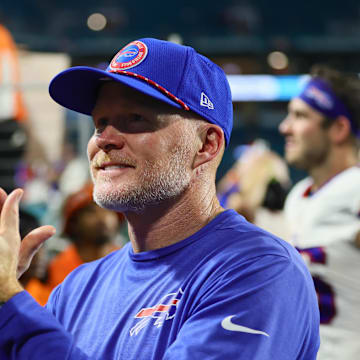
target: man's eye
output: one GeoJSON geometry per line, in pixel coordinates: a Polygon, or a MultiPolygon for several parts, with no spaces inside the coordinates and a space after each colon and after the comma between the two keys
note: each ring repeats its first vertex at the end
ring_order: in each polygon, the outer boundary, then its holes
{"type": "Polygon", "coordinates": [[[107,121],[105,118],[101,118],[94,121],[95,133],[100,133],[104,130],[107,125],[108,122],[107,121]]]}
{"type": "Polygon", "coordinates": [[[96,125],[97,127],[102,128],[100,127],[104,127],[106,126],[108,122],[106,118],[101,118],[97,120],[96,125]]]}
{"type": "Polygon", "coordinates": [[[145,121],[145,119],[142,115],[138,114],[132,114],[131,120],[136,122],[145,121]]]}
{"type": "Polygon", "coordinates": [[[295,112],[294,115],[295,120],[296,119],[303,118],[304,116],[304,114],[300,112],[295,112]]]}

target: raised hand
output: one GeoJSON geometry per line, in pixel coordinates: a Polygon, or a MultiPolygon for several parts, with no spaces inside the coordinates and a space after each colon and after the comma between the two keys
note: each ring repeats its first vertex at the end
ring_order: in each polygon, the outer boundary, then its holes
{"type": "Polygon", "coordinates": [[[17,189],[8,195],[0,188],[0,280],[0,302],[6,301],[17,293],[23,290],[17,279],[24,273],[30,264],[32,258],[41,245],[50,237],[55,234],[55,228],[51,226],[43,226],[33,230],[21,241],[19,230],[19,203],[23,194],[22,189],[17,189]]]}

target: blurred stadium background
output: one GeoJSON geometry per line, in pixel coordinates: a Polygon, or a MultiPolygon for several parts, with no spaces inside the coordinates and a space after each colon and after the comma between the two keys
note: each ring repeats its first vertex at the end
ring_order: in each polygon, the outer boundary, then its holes
{"type": "MultiPolygon", "coordinates": [[[[0,77],[0,104],[4,104],[9,91],[21,91],[27,115],[19,118],[17,123],[26,123],[25,130],[13,127],[8,114],[2,114],[4,107],[0,109],[0,119],[11,126],[1,128],[0,157],[0,185],[8,189],[43,176],[48,183],[57,182],[62,171],[73,156],[83,158],[87,140],[92,130],[90,121],[77,121],[79,116],[54,104],[47,92],[48,83],[56,73],[71,65],[91,65],[100,66],[104,60],[110,60],[115,53],[129,41],[143,37],[155,37],[170,40],[192,46],[221,66],[229,76],[234,98],[234,133],[218,175],[219,179],[233,162],[237,147],[258,138],[264,138],[277,153],[282,154],[283,142],[276,127],[286,114],[287,100],[296,92],[311,65],[315,63],[325,63],[350,72],[358,73],[360,69],[360,3],[354,0],[332,1],[304,1],[226,0],[220,1],[206,0],[174,2],[170,1],[109,0],[97,1],[42,0],[20,1],[0,0],[0,23],[8,29],[16,43],[19,72],[19,80],[6,73],[13,72],[2,57],[0,77]]],[[[39,190],[34,192],[46,202],[49,198],[49,193],[39,190]]],[[[304,175],[292,169],[291,174],[294,182],[304,175]]]]}

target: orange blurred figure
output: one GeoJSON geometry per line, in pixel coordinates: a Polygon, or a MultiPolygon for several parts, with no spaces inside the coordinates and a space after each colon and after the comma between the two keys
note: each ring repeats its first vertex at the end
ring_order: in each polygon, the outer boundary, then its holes
{"type": "Polygon", "coordinates": [[[83,263],[96,260],[121,247],[113,241],[117,235],[120,225],[125,220],[122,214],[99,207],[93,200],[93,184],[88,183],[78,191],[68,196],[64,204],[63,209],[64,227],[63,234],[71,240],[72,244],[59,254],[50,262],[48,272],[48,285],[53,288],[63,281],[70,272],[83,263]]]}
{"type": "Polygon", "coordinates": [[[24,122],[27,116],[21,93],[19,86],[20,78],[16,46],[10,33],[5,27],[0,24],[0,85],[1,89],[0,94],[0,121],[3,119],[13,119],[19,122],[24,122]]]}

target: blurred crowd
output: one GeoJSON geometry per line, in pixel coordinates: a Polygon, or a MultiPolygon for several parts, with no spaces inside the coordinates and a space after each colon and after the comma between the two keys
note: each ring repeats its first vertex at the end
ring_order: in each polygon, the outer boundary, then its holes
{"type": "MultiPolygon", "coordinates": [[[[349,101],[351,90],[343,90],[343,96],[322,83],[322,75],[326,79],[327,70],[322,70],[315,75],[317,80],[302,94],[301,101],[292,101],[288,116],[281,124],[279,130],[287,141],[285,154],[286,160],[273,150],[266,139],[257,139],[249,144],[238,144],[233,153],[233,165],[217,183],[218,197],[223,208],[233,208],[248,220],[296,246],[310,265],[317,262],[317,255],[329,248],[329,257],[335,244],[341,243],[342,248],[335,255],[341,254],[345,243],[355,255],[354,262],[359,260],[360,234],[359,230],[360,204],[356,203],[350,210],[351,201],[358,198],[351,179],[357,179],[359,158],[357,141],[360,110],[349,101]],[[309,178],[300,183],[301,191],[294,195],[294,185],[290,179],[288,163],[308,172],[309,178]],[[326,196],[325,184],[329,188],[335,184],[335,189],[347,188],[353,191],[344,195],[339,191],[337,200],[326,196]],[[341,214],[336,204],[349,199],[343,206],[348,215],[341,214]],[[326,102],[332,100],[336,105],[333,113],[328,112],[326,102]],[[314,199],[319,198],[320,188],[324,199],[319,206],[314,199]],[[339,174],[350,179],[336,185],[340,178],[339,174]],[[354,115],[354,119],[344,109],[349,108],[354,115]],[[351,169],[354,173],[353,177],[346,175],[351,169]],[[323,125],[320,121],[331,119],[323,125]],[[314,123],[305,122],[306,117],[314,123]],[[347,123],[342,117],[351,119],[347,123]],[[334,228],[342,230],[342,234],[334,228]]],[[[21,278],[21,282],[40,304],[45,304],[53,288],[63,281],[67,275],[83,263],[96,260],[120,248],[128,241],[125,217],[121,214],[101,208],[93,202],[93,186],[90,179],[87,159],[79,156],[71,141],[64,139],[63,154],[56,164],[27,158],[27,146],[29,139],[26,111],[18,88],[6,85],[19,82],[16,66],[16,49],[7,30],[0,27],[0,53],[3,64],[2,68],[14,77],[0,89],[0,104],[11,104],[0,109],[0,154],[3,158],[0,170],[1,185],[7,192],[19,186],[25,191],[21,207],[20,220],[20,229],[22,237],[41,224],[51,224],[57,228],[57,234],[38,252],[29,269],[21,278]]],[[[243,23],[234,10],[227,13],[228,22],[243,23]]],[[[241,25],[251,28],[256,27],[258,20],[253,13],[251,23],[241,25]]],[[[351,91],[355,98],[360,92],[360,86],[351,91]]],[[[332,276],[342,276],[342,270],[335,269],[332,276]]],[[[320,284],[318,280],[315,269],[314,285],[320,284]]],[[[346,299],[349,307],[354,306],[354,301],[346,299]]],[[[339,75],[330,71],[331,79],[339,75]]],[[[320,270],[322,276],[326,275],[326,270],[320,270]]],[[[323,317],[324,322],[334,320],[323,317]]],[[[321,260],[323,266],[327,261],[321,260]]]]}

